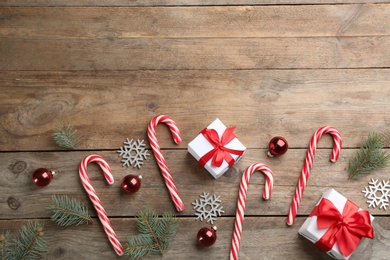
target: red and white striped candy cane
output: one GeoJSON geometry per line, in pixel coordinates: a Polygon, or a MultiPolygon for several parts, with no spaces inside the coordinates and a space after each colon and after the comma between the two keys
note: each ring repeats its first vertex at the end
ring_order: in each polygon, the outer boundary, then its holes
{"type": "Polygon", "coordinates": [[[184,205],[181,200],[179,196],[178,191],[175,185],[169,169],[167,165],[166,161],[162,155],[161,150],[158,144],[156,136],[156,127],[159,123],[163,123],[168,125],[170,131],[172,136],[175,143],[178,144],[182,141],[179,130],[175,122],[169,117],[165,115],[160,115],[153,118],[148,125],[148,138],[161,173],[164,179],[166,185],[170,194],[171,198],[174,203],[176,210],[180,212],[184,210],[184,205]]]}
{"type": "Polygon", "coordinates": [[[304,190],[308,180],[310,172],[312,168],[317,145],[322,135],[326,134],[330,134],[333,138],[334,142],[332,153],[330,157],[330,162],[335,162],[339,159],[340,152],[342,145],[342,140],[339,132],[334,128],[330,126],[323,126],[316,131],[311,140],[309,145],[301,174],[291,204],[287,220],[286,221],[287,225],[292,226],[297,214],[298,209],[300,205],[304,190]]]}
{"type": "Polygon", "coordinates": [[[81,162],[79,169],[79,174],[83,185],[88,194],[91,201],[96,211],[109,240],[113,247],[116,253],[120,256],[124,253],[123,248],[120,242],[112,227],[111,223],[107,216],[107,214],[103,207],[102,203],[99,199],[94,189],[91,184],[87,171],[87,165],[91,162],[96,162],[100,166],[103,171],[104,176],[108,184],[113,184],[114,180],[109,166],[105,160],[99,155],[89,155],[84,158],[81,162]]]}
{"type": "Polygon", "coordinates": [[[236,213],[236,217],[231,249],[230,255],[230,259],[233,260],[239,259],[238,258],[239,249],[242,232],[242,228],[244,220],[244,215],[248,184],[251,176],[255,170],[262,171],[265,175],[266,180],[265,182],[265,186],[263,194],[263,199],[267,200],[271,198],[273,187],[273,174],[269,167],[263,164],[258,163],[254,163],[247,168],[244,173],[241,181],[240,186],[237,206],[236,213]]]}

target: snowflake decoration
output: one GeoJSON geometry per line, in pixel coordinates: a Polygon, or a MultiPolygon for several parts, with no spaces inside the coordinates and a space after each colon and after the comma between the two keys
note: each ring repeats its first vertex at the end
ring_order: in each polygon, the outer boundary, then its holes
{"type": "Polygon", "coordinates": [[[365,188],[362,192],[365,193],[364,197],[368,198],[367,203],[370,205],[367,207],[374,207],[379,206],[380,209],[384,208],[385,211],[389,205],[390,193],[390,186],[389,181],[383,181],[378,183],[378,180],[374,180],[373,177],[369,183],[369,186],[365,188]]]}
{"type": "Polygon", "coordinates": [[[123,165],[121,166],[128,166],[133,165],[133,167],[137,167],[140,168],[143,163],[143,160],[148,158],[146,157],[149,156],[148,150],[147,150],[143,147],[145,147],[144,140],[137,140],[137,142],[133,141],[133,139],[129,140],[127,137],[127,139],[124,143],[124,146],[119,148],[121,149],[117,151],[122,158],[123,165]]]}
{"type": "Polygon", "coordinates": [[[220,196],[209,196],[209,193],[203,192],[203,194],[199,196],[202,198],[191,204],[195,207],[193,207],[196,212],[195,214],[197,218],[203,221],[203,219],[208,219],[207,222],[210,222],[212,225],[214,221],[215,221],[217,216],[221,216],[221,214],[225,212],[221,209],[224,208],[219,204],[221,203],[220,196]]]}

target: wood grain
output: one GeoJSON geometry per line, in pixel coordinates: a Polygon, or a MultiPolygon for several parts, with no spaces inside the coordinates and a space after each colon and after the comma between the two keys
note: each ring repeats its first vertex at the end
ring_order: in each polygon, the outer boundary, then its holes
{"type": "MultiPolygon", "coordinates": [[[[297,231],[306,218],[298,218],[293,227],[287,227],[282,217],[245,217],[242,240],[240,250],[240,259],[285,259],[291,257],[290,252],[294,252],[294,258],[305,260],[316,259],[330,259],[327,255],[306,239],[298,235],[297,231]],[[277,239],[268,239],[271,237],[277,237],[277,239]]],[[[53,222],[46,220],[44,233],[51,246],[49,253],[44,259],[95,259],[99,258],[120,259],[113,251],[99,222],[95,220],[89,225],[66,228],[57,227],[53,222]]],[[[215,259],[229,259],[229,252],[234,223],[234,218],[226,217],[218,219],[218,239],[215,245],[209,248],[201,248],[197,246],[195,240],[197,231],[205,224],[201,222],[197,222],[191,218],[181,218],[177,233],[163,259],[186,259],[190,257],[194,259],[207,259],[211,256],[215,259]]],[[[389,227],[390,223],[388,217],[377,217],[372,224],[376,232],[377,240],[363,239],[358,248],[352,256],[350,260],[365,259],[387,259],[387,249],[390,245],[389,234],[389,227]]],[[[137,234],[134,219],[124,218],[117,218],[110,220],[122,244],[126,244],[127,237],[137,234]]],[[[6,225],[15,236],[20,228],[28,220],[13,220],[11,221],[0,221],[0,227],[6,225]]],[[[147,257],[154,260],[159,257],[147,257]]]]}
{"type": "Polygon", "coordinates": [[[182,70],[191,69],[205,70],[216,69],[296,69],[303,68],[307,69],[334,68],[377,68],[390,67],[390,36],[379,36],[377,37],[351,37],[281,38],[241,38],[180,39],[160,38],[110,39],[104,40],[94,39],[54,40],[32,39],[16,39],[0,38],[0,54],[2,58],[0,65],[0,70],[140,70],[151,69],[155,70],[168,69],[178,69],[182,70]]]}
{"type": "Polygon", "coordinates": [[[390,19],[390,4],[378,4],[376,5],[329,5],[307,6],[298,5],[290,6],[264,6],[194,7],[114,8],[38,8],[0,8],[0,19],[2,23],[0,30],[0,37],[31,39],[37,38],[50,40],[57,39],[106,39],[110,40],[138,38],[207,38],[211,37],[224,38],[248,38],[291,37],[352,36],[390,36],[390,26],[384,26],[390,19]]]}
{"type": "MultiPolygon", "coordinates": [[[[78,172],[78,168],[81,161],[87,155],[97,153],[107,160],[113,171],[115,184],[111,186],[106,185],[99,167],[93,163],[88,169],[91,180],[99,196],[109,215],[115,217],[134,216],[138,210],[151,208],[161,214],[167,211],[176,212],[154,158],[148,159],[141,170],[122,167],[117,151],[68,152],[5,153],[0,160],[1,177],[0,182],[4,196],[0,201],[0,208],[3,218],[30,218],[49,217],[50,213],[46,208],[50,203],[50,199],[52,194],[73,196],[83,200],[85,204],[90,204],[86,193],[81,184],[78,172]],[[31,177],[32,172],[39,167],[43,167],[61,172],[49,186],[41,189],[37,188],[32,184],[31,177]],[[131,196],[125,193],[121,192],[120,183],[123,177],[130,173],[143,175],[142,187],[139,192],[131,196]]],[[[259,173],[252,177],[249,187],[246,213],[250,215],[272,216],[277,215],[287,216],[288,209],[300,174],[305,156],[305,149],[291,149],[283,158],[275,159],[267,158],[265,150],[251,149],[246,152],[241,161],[216,181],[209,173],[199,166],[195,159],[184,150],[172,150],[162,151],[167,161],[177,188],[185,206],[185,210],[177,215],[188,216],[194,214],[191,203],[198,199],[202,191],[212,194],[220,194],[226,215],[234,216],[236,208],[239,185],[244,170],[251,164],[257,162],[267,164],[275,174],[275,185],[271,201],[262,201],[262,194],[264,187],[264,176],[259,173]]],[[[347,149],[342,151],[339,161],[333,164],[329,161],[330,149],[320,149],[316,156],[314,166],[304,196],[299,214],[308,215],[322,194],[330,188],[334,188],[363,208],[369,209],[362,192],[371,178],[385,179],[387,175],[387,169],[377,170],[371,175],[364,177],[359,180],[348,180],[346,171],[349,160],[356,151],[347,149]]],[[[387,215],[387,212],[378,208],[370,208],[371,213],[377,215],[387,215]]],[[[95,215],[92,205],[88,205],[93,215],[95,215]]]]}
{"type": "Polygon", "coordinates": [[[147,140],[146,131],[148,122],[157,114],[168,114],[176,121],[182,133],[183,141],[181,145],[175,145],[169,135],[166,127],[159,126],[157,132],[159,143],[164,148],[175,148],[186,149],[188,144],[200,131],[218,117],[228,126],[237,125],[236,134],[247,148],[266,148],[270,139],[275,135],[282,135],[288,140],[290,147],[306,149],[311,136],[321,125],[332,125],[340,131],[343,138],[345,148],[357,148],[371,131],[388,132],[390,120],[388,113],[388,104],[390,76],[389,69],[365,70],[281,70],[259,71],[232,70],[222,71],[116,71],[80,72],[0,72],[0,101],[0,143],[3,150],[59,150],[51,137],[54,128],[62,122],[68,122],[73,124],[82,138],[80,149],[118,149],[126,138],[143,139],[147,140]]]}
{"type": "Polygon", "coordinates": [[[114,1],[92,0],[49,1],[43,0],[19,1],[0,0],[0,230],[10,230],[15,236],[22,225],[33,219],[43,220],[46,225],[45,234],[50,244],[50,251],[44,259],[118,259],[108,241],[79,179],[78,168],[83,157],[93,153],[102,155],[112,167],[115,183],[111,186],[105,184],[101,171],[95,163],[88,166],[89,175],[123,245],[128,235],[136,234],[135,217],[139,210],[152,209],[159,213],[177,213],[181,223],[178,232],[163,259],[228,259],[240,179],[245,168],[255,162],[265,163],[273,170],[275,177],[274,191],[270,201],[263,201],[264,177],[262,173],[254,173],[249,185],[240,255],[240,259],[330,259],[327,255],[296,232],[323,193],[332,187],[374,215],[375,240],[363,239],[357,250],[350,259],[387,259],[390,246],[390,220],[388,211],[369,208],[361,192],[371,179],[388,180],[388,167],[356,180],[347,180],[348,162],[370,132],[388,133],[390,122],[389,112],[390,80],[390,5],[388,0],[298,0],[242,0],[180,1],[174,0],[114,1]],[[185,207],[182,213],[176,212],[154,158],[150,156],[141,169],[122,167],[117,151],[126,138],[147,140],[146,131],[147,123],[157,114],[167,114],[175,120],[182,134],[183,142],[175,146],[166,126],[157,127],[157,137],[185,207]],[[248,148],[243,158],[217,181],[205,171],[187,151],[187,144],[217,117],[228,126],[237,126],[235,134],[248,148]],[[332,125],[339,130],[343,139],[343,148],[338,163],[328,162],[333,140],[327,135],[321,138],[311,173],[295,225],[287,228],[285,221],[292,196],[300,174],[309,141],[315,131],[322,125],[332,125]],[[221,196],[225,214],[217,219],[218,241],[212,248],[199,248],[194,239],[199,228],[210,225],[196,220],[192,204],[203,191],[221,196]],[[77,227],[62,228],[51,222],[48,207],[52,194],[72,196],[86,204],[94,220],[92,224],[77,227]],[[54,128],[64,122],[73,124],[81,136],[81,145],[75,150],[65,150],[57,146],[51,138],[54,128]],[[31,183],[31,173],[40,166],[61,172],[49,186],[39,189],[31,183]],[[271,159],[266,156],[268,141],[276,135],[283,135],[289,142],[289,151],[283,156],[271,159]],[[129,173],[143,175],[141,191],[129,196],[121,191],[120,180],[129,173]]]}
{"type": "Polygon", "coordinates": [[[242,0],[238,1],[234,0],[212,0],[208,1],[200,0],[190,0],[186,1],[178,0],[134,0],[130,1],[126,0],[76,0],[60,1],[38,0],[23,1],[17,0],[0,0],[0,6],[61,6],[99,6],[103,7],[112,6],[195,6],[232,5],[291,5],[330,4],[345,4],[368,3],[388,3],[388,0],[295,0],[242,0]]]}

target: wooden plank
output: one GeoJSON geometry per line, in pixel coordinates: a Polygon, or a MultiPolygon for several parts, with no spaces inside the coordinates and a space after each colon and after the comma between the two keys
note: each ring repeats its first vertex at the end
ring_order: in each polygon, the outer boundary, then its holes
{"type": "MultiPolygon", "coordinates": [[[[327,255],[305,238],[299,236],[297,231],[306,218],[298,218],[293,227],[287,227],[281,217],[246,217],[244,222],[242,239],[240,249],[240,259],[285,259],[293,257],[301,260],[320,259],[330,259],[327,255]]],[[[58,227],[49,220],[45,220],[45,236],[50,245],[49,253],[44,259],[62,258],[67,259],[120,259],[112,249],[100,224],[96,219],[91,225],[64,228],[58,227]]],[[[211,248],[202,248],[196,245],[196,234],[200,228],[207,225],[201,222],[197,222],[192,219],[182,218],[177,233],[164,257],[166,259],[210,259],[228,259],[229,255],[234,222],[234,218],[221,218],[217,220],[218,224],[217,241],[211,248]]],[[[350,260],[362,259],[384,259],[388,257],[387,250],[390,245],[389,232],[390,218],[378,217],[372,222],[376,233],[375,240],[363,238],[350,260]]],[[[124,246],[128,236],[137,234],[134,219],[124,218],[110,220],[121,242],[124,246]]],[[[0,221],[0,229],[7,229],[16,235],[21,226],[25,224],[28,220],[14,220],[10,221],[0,221]]]]}
{"type": "Polygon", "coordinates": [[[116,39],[102,40],[88,39],[61,40],[27,39],[14,39],[0,38],[0,70],[112,70],[179,69],[183,70],[188,69],[263,69],[336,68],[377,68],[390,67],[390,36],[380,36],[378,37],[361,37],[289,38],[245,38],[241,39],[233,38],[188,39],[154,38],[116,39]]]}
{"type": "MultiPolygon", "coordinates": [[[[81,184],[78,172],[79,163],[86,155],[98,153],[107,160],[112,169],[115,181],[112,186],[107,186],[100,170],[96,164],[92,164],[88,168],[90,179],[109,215],[113,217],[134,216],[139,210],[151,208],[160,213],[167,212],[175,212],[174,208],[154,158],[148,159],[140,170],[123,167],[116,151],[92,151],[88,152],[45,152],[35,153],[29,152],[3,153],[0,159],[0,185],[3,195],[0,199],[0,219],[34,218],[49,217],[51,213],[47,210],[52,194],[62,195],[66,194],[82,201],[89,206],[91,215],[96,215],[81,184]],[[31,175],[34,170],[41,167],[55,170],[60,173],[49,186],[42,188],[35,187],[31,180],[31,175]],[[120,183],[123,177],[130,173],[143,175],[141,190],[132,196],[121,192],[120,183]]],[[[235,216],[239,184],[244,170],[251,164],[257,162],[267,164],[275,174],[275,185],[271,201],[263,201],[262,196],[264,188],[264,176],[260,173],[253,175],[249,186],[246,213],[250,215],[273,216],[287,216],[294,190],[299,178],[306,152],[304,149],[292,149],[280,158],[267,158],[265,150],[251,149],[246,151],[245,156],[230,170],[216,181],[209,173],[199,166],[195,159],[184,150],[169,150],[163,151],[179,193],[185,206],[185,211],[176,214],[183,216],[194,216],[192,203],[198,198],[203,191],[212,194],[220,195],[226,216],[235,216]]],[[[333,164],[329,161],[330,149],[320,149],[317,153],[313,169],[298,214],[308,215],[323,193],[330,188],[335,189],[364,209],[368,209],[368,205],[361,191],[368,186],[369,179],[374,178],[382,180],[388,177],[387,169],[377,170],[372,175],[364,177],[358,180],[348,180],[346,171],[349,160],[356,151],[352,149],[342,150],[341,157],[338,162],[333,164]]],[[[388,211],[370,208],[371,213],[377,215],[389,215],[388,211]]]]}
{"type": "Polygon", "coordinates": [[[389,0],[335,0],[272,0],[156,1],[91,0],[49,1],[45,0],[19,1],[0,0],[0,62],[0,230],[9,229],[15,234],[20,227],[30,219],[42,219],[46,224],[45,234],[51,245],[47,259],[118,259],[108,242],[94,210],[80,182],[78,167],[82,158],[93,153],[102,155],[112,167],[115,183],[111,186],[106,185],[99,167],[95,163],[88,167],[89,175],[123,244],[127,236],[136,233],[134,217],[139,210],[152,209],[161,214],[165,212],[176,213],[154,158],[149,158],[140,170],[122,167],[117,151],[126,138],[146,139],[146,125],[154,115],[168,114],[178,123],[184,141],[179,145],[174,145],[166,126],[158,126],[158,138],[186,209],[179,214],[181,225],[165,259],[228,259],[240,179],[245,168],[256,161],[268,164],[275,174],[274,191],[270,201],[263,201],[264,177],[260,172],[253,175],[249,187],[240,259],[329,259],[327,255],[296,233],[324,191],[335,189],[374,215],[375,240],[364,239],[352,259],[388,259],[390,212],[369,208],[361,192],[371,178],[388,180],[388,169],[377,170],[373,174],[354,181],[347,179],[348,163],[369,132],[389,129],[390,65],[389,0]],[[187,152],[187,144],[217,116],[228,126],[237,125],[236,134],[248,148],[243,159],[218,180],[213,179],[187,152]],[[344,144],[339,161],[333,164],[329,160],[332,143],[330,136],[324,136],[320,141],[314,165],[295,225],[287,228],[285,219],[302,166],[308,143],[315,130],[322,125],[334,125],[341,133],[344,144]],[[208,223],[196,221],[192,204],[203,191],[221,196],[225,214],[217,220],[218,230],[218,243],[209,249],[197,247],[195,240],[196,232],[208,223]],[[75,197],[87,205],[94,220],[92,225],[67,228],[58,227],[49,220],[50,213],[47,207],[53,194],[75,197]],[[51,137],[54,127],[67,121],[77,127],[83,142],[77,151],[64,151],[55,144],[51,137]],[[31,183],[31,174],[37,167],[46,167],[61,172],[49,186],[39,189],[31,183]],[[284,156],[270,159],[266,155],[268,141],[275,135],[282,135],[289,141],[290,149],[284,156]],[[128,173],[143,175],[141,191],[132,195],[124,194],[120,188],[120,180],[128,173]]]}
{"type": "Polygon", "coordinates": [[[389,69],[369,70],[285,70],[249,71],[241,70],[211,71],[114,71],[76,72],[0,72],[0,122],[0,143],[2,151],[39,150],[59,150],[51,137],[54,128],[62,122],[68,122],[73,124],[82,138],[80,149],[118,149],[126,138],[147,139],[146,130],[148,122],[157,114],[168,114],[178,123],[184,142],[178,146],[173,143],[166,127],[158,127],[159,144],[164,148],[173,148],[186,149],[187,145],[200,131],[218,117],[228,126],[237,125],[236,133],[240,140],[249,148],[266,148],[270,139],[275,135],[282,135],[289,141],[290,147],[306,149],[312,135],[321,125],[333,125],[341,132],[346,149],[359,147],[368,134],[373,131],[386,131],[389,127],[388,103],[390,78],[389,69]],[[155,91],[161,87],[165,91],[155,91]]]}
{"type": "Polygon", "coordinates": [[[141,8],[0,8],[0,19],[2,23],[0,29],[0,37],[15,38],[63,39],[64,38],[97,39],[159,38],[163,37],[176,38],[189,38],[222,37],[226,38],[247,37],[265,38],[272,37],[304,37],[337,36],[378,36],[390,35],[390,26],[385,26],[390,19],[390,4],[378,4],[376,5],[333,5],[303,6],[299,5],[289,6],[251,6],[239,7],[235,6],[221,7],[181,7],[173,8],[169,7],[141,8]]]}
{"type": "Polygon", "coordinates": [[[0,0],[0,6],[55,6],[59,7],[64,6],[98,6],[102,7],[113,6],[196,6],[231,5],[235,6],[238,5],[291,5],[334,4],[348,4],[369,3],[373,4],[380,3],[388,3],[388,0],[295,0],[243,0],[239,1],[233,0],[214,0],[210,1],[198,0],[189,0],[185,1],[181,0],[134,0],[130,1],[126,0],[113,0],[109,1],[105,0],[76,0],[60,1],[38,0],[23,1],[17,0],[0,0]]]}

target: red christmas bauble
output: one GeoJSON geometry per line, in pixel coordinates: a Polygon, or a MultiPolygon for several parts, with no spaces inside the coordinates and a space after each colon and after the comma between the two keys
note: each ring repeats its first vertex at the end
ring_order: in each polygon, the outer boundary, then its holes
{"type": "Polygon", "coordinates": [[[216,231],[216,227],[210,227],[212,228],[206,227],[200,229],[197,235],[197,242],[201,245],[205,247],[209,247],[213,245],[215,242],[217,238],[216,231]]]}
{"type": "Polygon", "coordinates": [[[45,168],[39,168],[33,172],[32,177],[33,183],[38,186],[41,187],[47,186],[51,181],[53,176],[53,172],[45,168]]]}
{"type": "Polygon", "coordinates": [[[134,193],[138,191],[140,189],[142,176],[138,176],[130,174],[129,174],[122,179],[121,185],[123,190],[128,193],[134,193]]]}
{"type": "Polygon", "coordinates": [[[275,136],[277,137],[272,138],[269,143],[269,149],[268,154],[270,157],[282,155],[288,150],[288,144],[285,138],[284,138],[280,136],[275,136]]]}

